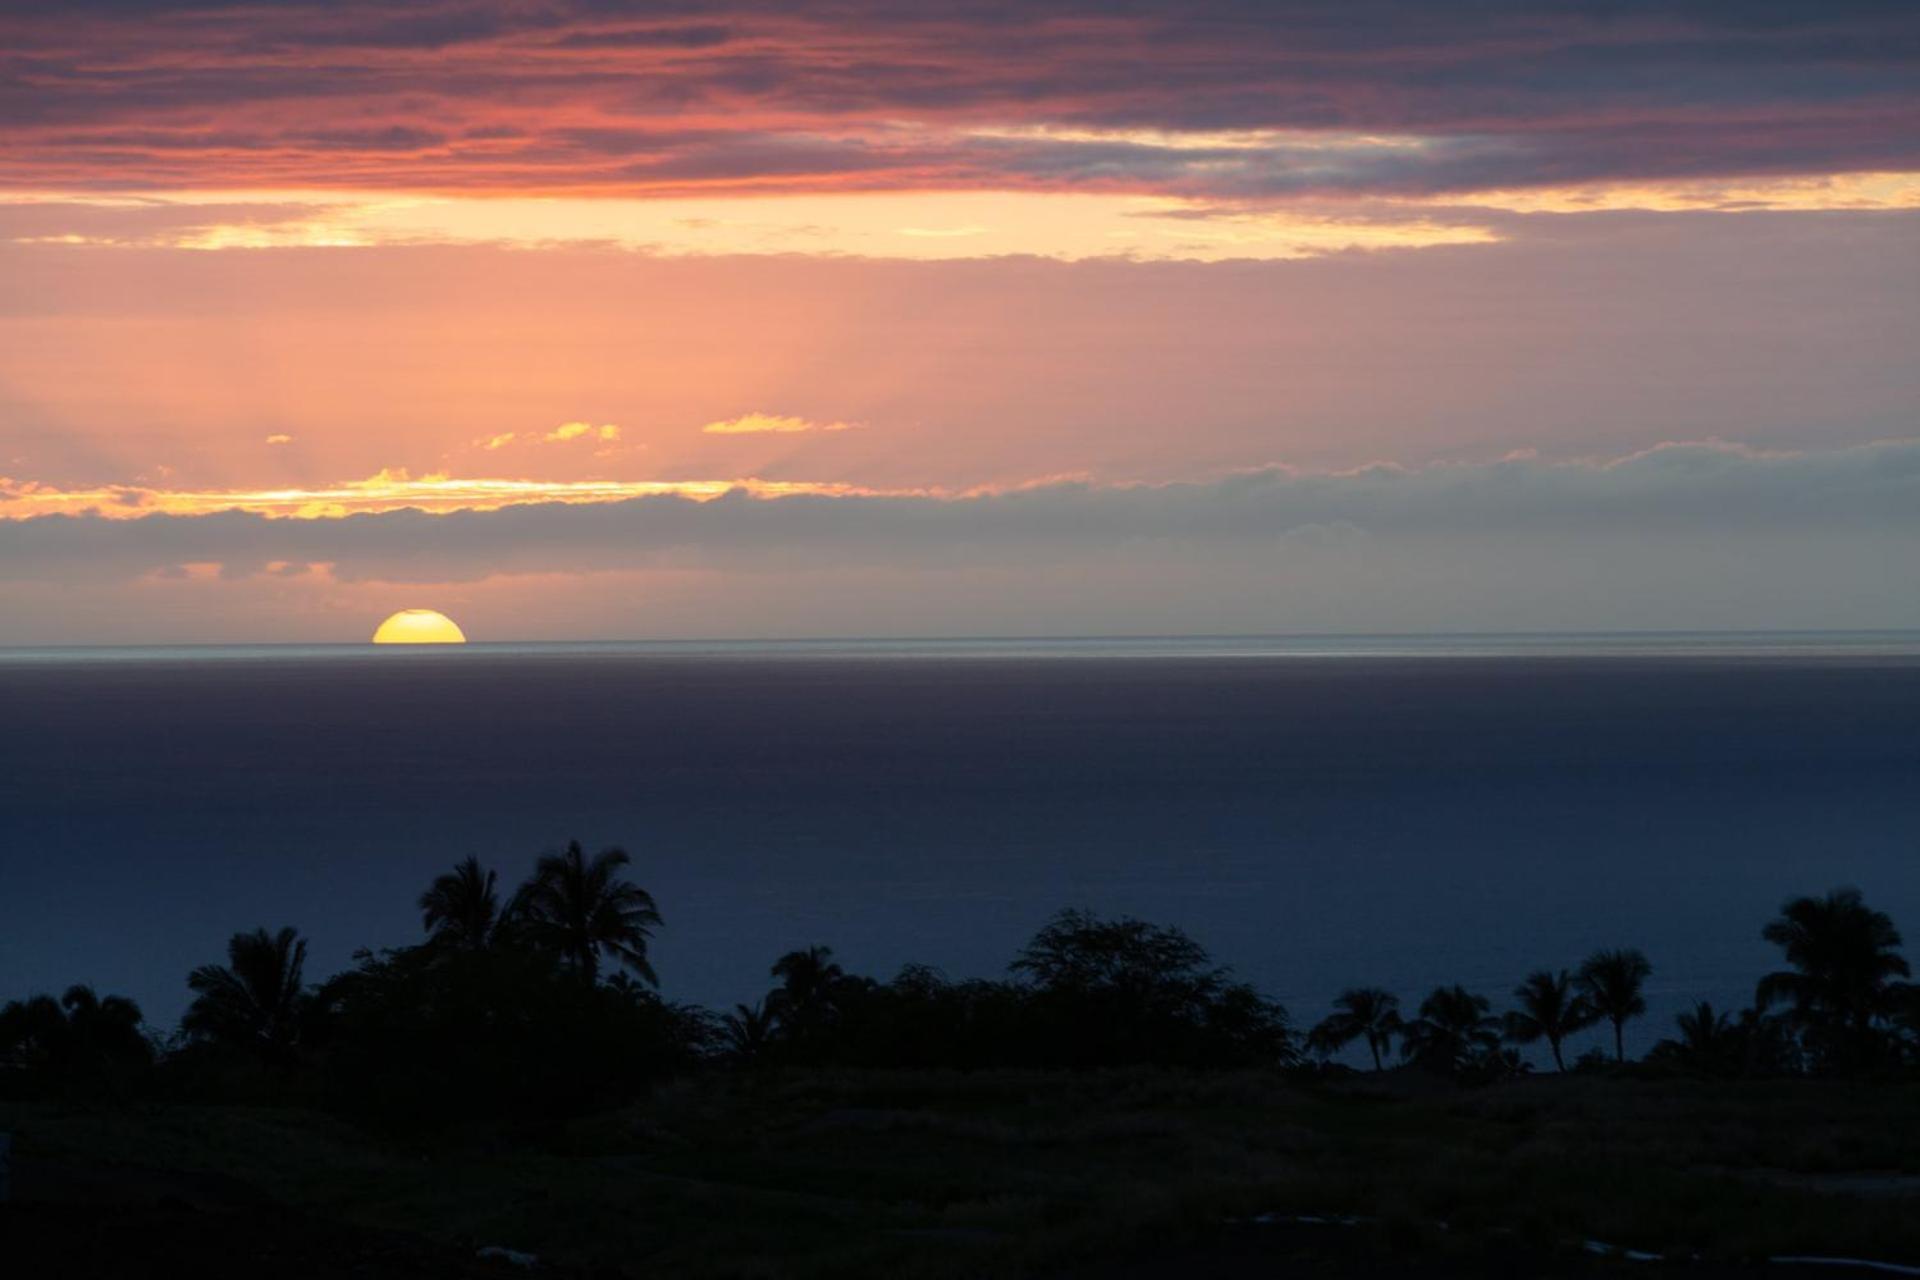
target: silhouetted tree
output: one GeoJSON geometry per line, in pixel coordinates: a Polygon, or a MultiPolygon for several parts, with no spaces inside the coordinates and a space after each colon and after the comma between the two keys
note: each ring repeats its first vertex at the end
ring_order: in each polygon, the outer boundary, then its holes
{"type": "Polygon", "coordinates": [[[112,995],[101,997],[89,985],[73,985],[63,994],[61,1003],[66,1013],[72,1062],[75,1068],[104,1070],[118,1065],[146,1065],[153,1057],[152,1044],[142,1031],[143,1015],[137,1003],[127,997],[112,995]]]}
{"type": "Polygon", "coordinates": [[[483,868],[476,857],[469,856],[450,871],[439,875],[419,899],[423,927],[437,945],[474,950],[492,946],[503,925],[503,916],[495,872],[483,868]]]}
{"type": "Polygon", "coordinates": [[[736,1004],[733,1011],[722,1016],[720,1021],[723,1042],[729,1055],[740,1062],[752,1064],[763,1059],[773,1040],[778,1020],[764,999],[751,1005],[736,1004]]]}
{"type": "Polygon", "coordinates": [[[1070,910],[1055,914],[1018,955],[1010,969],[1026,982],[1024,1041],[1041,1065],[1099,1066],[1143,1062],[1228,1065],[1271,1065],[1290,1060],[1293,1052],[1285,1010],[1245,985],[1229,983],[1227,971],[1212,964],[1206,950],[1181,930],[1129,918],[1105,920],[1084,911],[1070,910]]]}
{"type": "Polygon", "coordinates": [[[1010,968],[1040,987],[1055,990],[1101,990],[1185,1002],[1216,989],[1223,977],[1200,945],[1182,931],[1129,918],[1106,921],[1084,911],[1068,910],[1058,913],[1030,940],[1010,968]]]}
{"type": "Polygon", "coordinates": [[[1678,1036],[1659,1041],[1648,1056],[1648,1061],[1673,1063],[1690,1072],[1706,1075],[1732,1074],[1740,1069],[1744,1055],[1742,1027],[1733,1015],[1716,1011],[1710,1002],[1700,1001],[1692,1009],[1675,1016],[1678,1036]]]}
{"type": "Polygon", "coordinates": [[[1432,1067],[1457,1072],[1480,1057],[1499,1052],[1499,1020],[1490,1015],[1490,1001],[1457,984],[1434,989],[1420,1005],[1417,1018],[1402,1027],[1402,1055],[1432,1067]]]}
{"type": "Polygon", "coordinates": [[[1300,1059],[1293,1040],[1288,1013],[1282,1005],[1266,998],[1249,984],[1230,982],[1222,985],[1202,1002],[1199,1028],[1201,1033],[1187,1060],[1191,1066],[1293,1066],[1300,1059]]]}
{"type": "Polygon", "coordinates": [[[601,954],[609,956],[657,988],[658,980],[646,952],[652,931],[663,923],[652,896],[616,873],[631,862],[628,854],[617,848],[607,848],[589,860],[576,840],[563,852],[541,856],[533,876],[517,896],[516,927],[532,944],[549,950],[589,982],[597,978],[601,954]]]}
{"type": "Polygon", "coordinates": [[[1308,1035],[1309,1047],[1324,1054],[1333,1054],[1357,1039],[1364,1039],[1371,1053],[1375,1072],[1383,1069],[1383,1057],[1390,1050],[1392,1038],[1403,1028],[1396,995],[1377,988],[1353,988],[1342,992],[1334,1001],[1335,1012],[1316,1025],[1308,1035]]]}
{"type": "Polygon", "coordinates": [[[1884,1052],[1887,1042],[1880,1025],[1899,1010],[1905,986],[1892,980],[1911,975],[1907,962],[1898,952],[1902,939],[1889,916],[1867,906],[1858,890],[1844,887],[1819,898],[1802,895],[1785,903],[1778,918],[1763,928],[1763,937],[1781,948],[1791,969],[1768,974],[1757,984],[1756,1003],[1761,1010],[1780,1003],[1790,1003],[1792,1021],[1822,1065],[1844,1068],[1862,1065],[1884,1052]]]}
{"type": "Polygon", "coordinates": [[[1675,1020],[1681,1046],[1690,1053],[1703,1057],[1715,1055],[1737,1034],[1737,1023],[1732,1015],[1716,1012],[1710,1002],[1701,1001],[1691,1010],[1677,1015],[1675,1020]]]}
{"type": "Polygon", "coordinates": [[[1911,1064],[1920,1065],[1920,983],[1895,984],[1890,994],[1891,1009],[1887,1019],[1899,1050],[1911,1064]]]}
{"type": "Polygon", "coordinates": [[[1741,1010],[1736,1022],[1741,1052],[1740,1068],[1745,1074],[1759,1076],[1801,1073],[1805,1070],[1805,1055],[1785,1016],[1767,1014],[1755,1008],[1741,1010]]]}
{"type": "Polygon", "coordinates": [[[1734,1014],[1716,1011],[1709,1002],[1700,1002],[1692,1009],[1676,1016],[1676,1036],[1661,1040],[1647,1057],[1650,1062],[1671,1064],[1693,1074],[1715,1077],[1779,1075],[1802,1070],[1801,1053],[1785,1019],[1748,1008],[1734,1014]]]}
{"type": "Polygon", "coordinates": [[[155,1049],[143,1031],[141,1011],[133,1001],[119,996],[99,997],[89,985],[71,986],[58,1001],[44,995],[10,1003],[0,1010],[0,1065],[15,1069],[14,1083],[23,1084],[32,1092],[55,1092],[93,1096],[124,1093],[153,1063],[155,1049]]]}
{"type": "Polygon", "coordinates": [[[12,1000],[0,1010],[0,1062],[24,1070],[42,1070],[57,1062],[67,1029],[66,1015],[59,1002],[49,995],[37,995],[24,1000],[12,1000]]]}
{"type": "Polygon", "coordinates": [[[1578,978],[1585,1000],[1597,1017],[1608,1021],[1613,1028],[1617,1062],[1624,1062],[1624,1024],[1646,1013],[1643,986],[1652,971],[1650,963],[1640,951],[1631,949],[1595,951],[1581,966],[1578,978]]]}
{"type": "Polygon", "coordinates": [[[1504,1035],[1511,1042],[1531,1045],[1543,1039],[1548,1043],[1557,1071],[1566,1071],[1562,1046],[1568,1036],[1593,1024],[1599,1015],[1579,992],[1574,977],[1564,970],[1556,972],[1541,970],[1529,975],[1514,992],[1520,1008],[1504,1015],[1504,1035]]]}
{"type": "Polygon", "coordinates": [[[788,1034],[796,1038],[815,1037],[835,1019],[838,1001],[848,980],[844,969],[832,959],[833,953],[830,947],[816,945],[782,954],[771,967],[770,975],[782,983],[767,999],[767,1006],[788,1034]]]}
{"type": "Polygon", "coordinates": [[[587,983],[556,953],[536,948],[442,949],[430,945],[356,956],[357,967],[325,984],[321,996],[332,1010],[324,1051],[312,1055],[326,1098],[342,1110],[394,1129],[516,1133],[549,1136],[564,1119],[624,1103],[705,1053],[708,1029],[698,1012],[663,1001],[642,982],[618,973],[606,982],[587,983]]]}
{"type": "Polygon", "coordinates": [[[303,977],[306,943],[291,926],[270,935],[264,928],[234,935],[228,946],[228,965],[205,965],[190,973],[187,984],[197,994],[183,1018],[182,1027],[190,1037],[232,1047],[248,1048],[271,1060],[283,1060],[297,1043],[302,1024],[303,977]]]}

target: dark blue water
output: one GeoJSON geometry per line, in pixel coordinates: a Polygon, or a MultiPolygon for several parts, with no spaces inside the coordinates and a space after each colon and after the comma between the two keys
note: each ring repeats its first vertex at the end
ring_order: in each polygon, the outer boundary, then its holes
{"type": "Polygon", "coordinates": [[[1531,967],[1570,965],[1596,946],[1640,946],[1657,969],[1643,1047],[1691,1000],[1743,1003],[1772,957],[1758,930],[1786,895],[1853,883],[1920,940],[1920,657],[1906,640],[1656,640],[1532,644],[1296,642],[661,647],[144,651],[0,656],[0,997],[84,981],[136,996],[160,1021],[178,1016],[190,967],[216,958],[235,929],[293,923],[312,936],[314,977],[344,965],[353,949],[417,939],[416,896],[433,874],[471,852],[516,878],[542,849],[569,838],[627,847],[668,921],[655,953],[667,995],[718,1004],[759,995],[771,959],[791,947],[827,942],[850,968],[885,976],[910,959],[962,975],[995,974],[1053,909],[1072,904],[1178,924],[1308,1020],[1341,985],[1376,982],[1407,994],[1458,979],[1500,1000],[1531,967]]]}

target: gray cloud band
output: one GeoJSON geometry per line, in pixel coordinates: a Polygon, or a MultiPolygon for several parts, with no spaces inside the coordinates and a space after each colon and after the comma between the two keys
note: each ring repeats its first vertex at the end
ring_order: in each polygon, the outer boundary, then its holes
{"type": "Polygon", "coordinates": [[[1920,537],[1920,440],[1808,453],[1768,454],[1717,443],[1666,445],[1609,463],[1514,461],[1407,469],[1388,465],[1333,475],[1262,469],[1205,482],[1119,486],[1067,483],[961,498],[893,496],[751,498],[739,493],[708,502],[661,496],[582,506],[548,503],[436,515],[407,510],[324,519],[272,519],[242,512],[115,519],[92,515],[37,517],[0,523],[0,579],[113,581],[200,563],[219,563],[230,576],[264,571],[270,563],[329,564],[345,580],[453,581],[507,573],[618,570],[666,563],[746,568],[803,562],[840,566],[1042,562],[1131,549],[1228,547],[1314,550],[1383,539],[1658,539],[1829,532],[1902,541],[1920,537]]]}

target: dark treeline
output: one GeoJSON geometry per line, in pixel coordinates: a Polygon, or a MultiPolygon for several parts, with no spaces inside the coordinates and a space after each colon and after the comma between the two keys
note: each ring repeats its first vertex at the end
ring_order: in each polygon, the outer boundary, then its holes
{"type": "Polygon", "coordinates": [[[114,1101],[138,1097],[321,1106],[397,1129],[537,1132],[561,1119],[619,1105],[668,1077],[695,1071],[759,1072],[783,1067],[1084,1069],[1125,1066],[1347,1071],[1327,1060],[1354,1051],[1376,1072],[1402,1065],[1484,1084],[1532,1069],[1514,1046],[1539,1046],[1556,1070],[1676,1071],[1708,1076],[1887,1075],[1920,1071],[1920,1003],[1892,921],[1848,889],[1789,901],[1762,934],[1782,950],[1784,967],[1759,979],[1751,1008],[1725,1012],[1700,1003],[1639,1064],[1627,1065],[1624,1027],[1645,1015],[1650,962],[1636,950],[1600,950],[1575,967],[1528,974],[1499,1013],[1485,994],[1442,984],[1409,1010],[1383,989],[1347,989],[1330,1014],[1302,1033],[1283,1008],[1213,963],[1205,949],[1177,928],[1068,910],[1055,915],[1011,961],[1007,978],[956,981],[916,964],[885,982],[845,972],[824,945],[777,957],[764,998],[721,1014],[661,999],[647,944],[663,921],[653,898],[627,878],[628,855],[614,848],[591,857],[576,843],[539,859],[532,876],[510,892],[474,858],[438,877],[419,898],[425,942],[356,955],[353,968],[315,984],[307,979],[304,942],[293,928],[235,934],[224,959],[188,974],[193,1000],[176,1031],[164,1036],[147,1027],[132,1001],[82,988],[15,1001],[0,1009],[0,1091],[15,1095],[114,1101]],[[1591,1027],[1608,1046],[1568,1061],[1569,1038],[1591,1027]]]}

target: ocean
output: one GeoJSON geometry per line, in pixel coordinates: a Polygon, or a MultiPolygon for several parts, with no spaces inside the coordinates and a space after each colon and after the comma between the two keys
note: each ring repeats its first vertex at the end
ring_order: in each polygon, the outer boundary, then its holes
{"type": "Polygon", "coordinates": [[[191,967],[217,959],[235,930],[295,924],[311,938],[310,978],[343,968],[355,950],[419,939],[416,898],[434,874],[471,853],[517,880],[540,852],[569,840],[626,848],[666,919],[653,951],[666,996],[723,1007],[763,993],[773,958],[790,948],[825,943],[850,970],[886,978],[910,960],[959,976],[996,975],[1057,908],[1080,907],[1178,925],[1309,1024],[1342,986],[1385,985],[1412,1005],[1432,985],[1461,981],[1501,1006],[1530,969],[1574,965],[1595,947],[1638,946],[1653,960],[1649,1016],[1630,1029],[1630,1048],[1645,1049],[1696,999],[1737,1008],[1777,957],[1759,931],[1787,896],[1854,884],[1920,941],[1920,634],[1784,634],[500,645],[382,650],[364,646],[0,651],[0,999],[84,981],[133,996],[163,1025],[179,1017],[191,967]]]}

